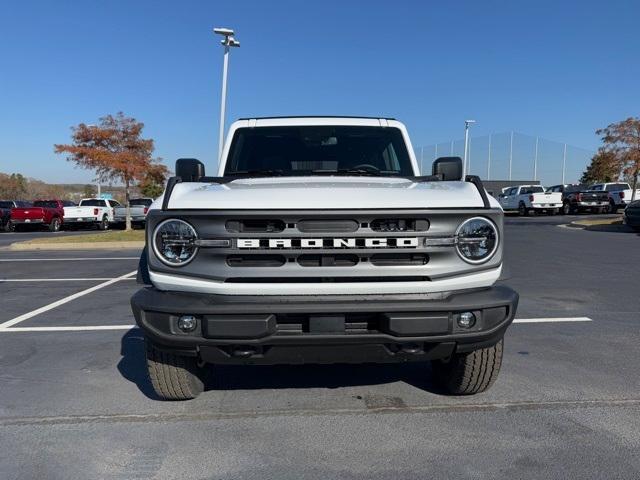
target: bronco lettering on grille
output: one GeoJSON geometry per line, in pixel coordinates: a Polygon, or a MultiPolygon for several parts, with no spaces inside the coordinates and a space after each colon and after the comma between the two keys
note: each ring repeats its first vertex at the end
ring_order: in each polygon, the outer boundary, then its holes
{"type": "Polygon", "coordinates": [[[309,248],[334,249],[363,248],[417,248],[419,245],[419,237],[413,237],[389,238],[381,237],[375,237],[371,238],[291,238],[269,239],[257,239],[241,238],[237,240],[237,248],[242,249],[305,249],[309,248]]]}

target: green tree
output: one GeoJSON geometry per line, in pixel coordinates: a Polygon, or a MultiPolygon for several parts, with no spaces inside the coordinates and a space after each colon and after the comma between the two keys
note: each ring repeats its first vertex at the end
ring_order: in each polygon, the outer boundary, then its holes
{"type": "Polygon", "coordinates": [[[580,178],[580,182],[587,184],[608,182],[612,182],[617,180],[620,174],[621,168],[620,162],[615,154],[606,150],[600,149],[592,158],[591,162],[580,178]]]}
{"type": "Polygon", "coordinates": [[[139,187],[142,194],[147,197],[155,199],[161,195],[165,187],[165,183],[168,173],[167,169],[155,168],[156,167],[149,169],[144,179],[140,183],[139,187]]]}

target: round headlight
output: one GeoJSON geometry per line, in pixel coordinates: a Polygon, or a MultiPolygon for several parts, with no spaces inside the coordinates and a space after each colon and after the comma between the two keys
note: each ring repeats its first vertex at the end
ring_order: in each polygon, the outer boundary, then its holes
{"type": "Polygon", "coordinates": [[[169,219],[160,223],[156,228],[153,235],[153,247],[157,257],[164,263],[170,266],[183,266],[190,262],[195,256],[198,249],[195,243],[197,236],[195,229],[188,223],[182,220],[174,219],[169,219]]]}
{"type": "Polygon", "coordinates": [[[487,219],[482,217],[474,217],[463,222],[458,228],[456,232],[456,248],[462,259],[469,263],[476,264],[486,262],[492,257],[496,250],[498,245],[498,234],[497,229],[494,223],[487,219]]]}

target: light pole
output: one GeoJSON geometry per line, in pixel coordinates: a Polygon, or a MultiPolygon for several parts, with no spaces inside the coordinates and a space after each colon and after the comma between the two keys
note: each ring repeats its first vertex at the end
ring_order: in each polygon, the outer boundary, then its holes
{"type": "Polygon", "coordinates": [[[214,28],[214,33],[222,36],[225,38],[220,42],[224,46],[223,69],[222,89],[221,98],[220,120],[219,131],[218,160],[221,161],[224,141],[225,116],[226,110],[226,94],[227,86],[228,62],[230,47],[240,47],[240,42],[235,39],[233,30],[226,28],[214,28]]]}
{"type": "Polygon", "coordinates": [[[467,171],[467,164],[469,152],[468,150],[469,146],[469,131],[470,125],[477,122],[474,120],[465,120],[464,150],[463,169],[463,181],[466,177],[467,171]]]}

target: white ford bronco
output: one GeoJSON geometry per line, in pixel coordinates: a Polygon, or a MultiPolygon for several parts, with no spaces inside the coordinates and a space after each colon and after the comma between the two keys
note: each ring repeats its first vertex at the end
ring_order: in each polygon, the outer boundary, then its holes
{"type": "Polygon", "coordinates": [[[204,390],[208,364],[261,364],[430,362],[434,380],[446,393],[473,394],[488,389],[497,377],[502,361],[503,337],[516,312],[518,296],[511,288],[493,285],[501,275],[503,255],[503,211],[497,201],[488,196],[478,176],[463,176],[461,158],[447,157],[434,161],[432,175],[421,176],[405,126],[392,119],[331,117],[294,117],[284,118],[240,119],[231,126],[216,176],[206,176],[203,164],[193,158],[176,161],[176,176],[169,180],[165,193],[151,207],[147,216],[146,247],[140,259],[138,281],[146,285],[130,300],[137,323],[145,335],[149,377],[159,399],[189,399],[204,390]]]}

